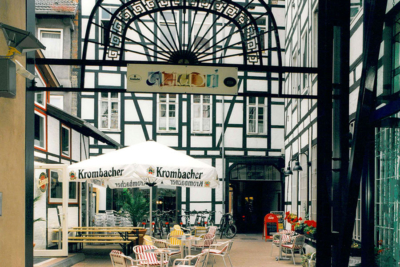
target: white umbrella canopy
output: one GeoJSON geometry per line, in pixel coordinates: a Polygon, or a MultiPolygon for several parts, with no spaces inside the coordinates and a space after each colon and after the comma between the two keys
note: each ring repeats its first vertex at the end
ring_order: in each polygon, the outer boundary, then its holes
{"type": "MultiPolygon", "coordinates": [[[[106,184],[111,188],[124,188],[139,187],[147,185],[151,187],[158,184],[172,185],[186,187],[215,188],[219,185],[216,168],[209,165],[162,144],[152,141],[147,141],[105,154],[68,166],[69,179],[76,182],[93,181],[102,180],[101,184],[106,184]]],[[[150,223],[152,220],[152,190],[150,190],[150,223]]],[[[150,235],[153,230],[150,226],[150,235]]]]}
{"type": "Polygon", "coordinates": [[[213,188],[219,185],[216,168],[209,165],[162,144],[152,141],[148,141],[140,143],[118,150],[114,151],[68,166],[69,180],[77,182],[95,180],[104,180],[108,184],[110,188],[118,188],[139,187],[151,183],[158,184],[160,183],[186,187],[198,187],[213,188]]]}

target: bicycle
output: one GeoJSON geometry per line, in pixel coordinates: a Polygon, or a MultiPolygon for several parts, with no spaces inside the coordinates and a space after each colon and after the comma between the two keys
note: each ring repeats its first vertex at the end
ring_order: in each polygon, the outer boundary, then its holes
{"type": "Polygon", "coordinates": [[[220,238],[221,240],[223,235],[230,239],[234,237],[236,237],[235,236],[237,232],[237,228],[235,224],[231,213],[226,213],[222,215],[218,230],[219,230],[220,238]]]}
{"type": "Polygon", "coordinates": [[[189,211],[184,211],[184,214],[182,214],[178,217],[180,217],[180,223],[179,223],[181,226],[182,230],[186,231],[187,232],[191,230],[190,228],[191,228],[190,218],[191,212],[189,211]],[[183,216],[185,219],[185,224],[183,221],[183,216]]]}
{"type": "Polygon", "coordinates": [[[215,224],[214,216],[215,212],[216,211],[208,211],[207,214],[208,212],[208,216],[206,221],[205,222],[206,225],[210,226],[214,226],[215,224]]]}
{"type": "Polygon", "coordinates": [[[171,214],[175,211],[171,210],[169,211],[165,211],[161,213],[161,222],[165,222],[161,224],[165,227],[165,231],[167,235],[170,233],[170,224],[172,221],[171,214]]]}
{"type": "Polygon", "coordinates": [[[151,223],[153,228],[153,235],[155,238],[156,234],[157,232],[160,237],[161,240],[163,236],[162,223],[160,217],[163,215],[158,211],[154,211],[153,214],[154,222],[151,223]]]}

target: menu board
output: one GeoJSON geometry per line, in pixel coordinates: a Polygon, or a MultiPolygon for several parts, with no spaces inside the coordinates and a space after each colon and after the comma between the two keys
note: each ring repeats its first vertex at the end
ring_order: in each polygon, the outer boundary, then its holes
{"type": "Polygon", "coordinates": [[[285,219],[284,221],[285,216],[285,212],[283,211],[273,211],[269,212],[276,215],[278,219],[279,230],[283,230],[284,228],[285,219]]]}
{"type": "Polygon", "coordinates": [[[272,233],[280,232],[278,230],[278,224],[277,226],[276,222],[267,222],[266,224],[267,236],[272,236],[271,232],[272,233]]]}

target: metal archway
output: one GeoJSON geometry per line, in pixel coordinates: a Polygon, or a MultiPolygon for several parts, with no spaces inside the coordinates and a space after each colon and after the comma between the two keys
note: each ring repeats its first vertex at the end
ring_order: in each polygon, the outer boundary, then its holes
{"type": "MultiPolygon", "coordinates": [[[[89,17],[87,27],[82,54],[82,61],[87,60],[89,44],[96,44],[103,54],[102,61],[147,61],[153,63],[164,63],[191,65],[204,64],[210,65],[231,64],[246,66],[266,66],[271,65],[273,54],[276,54],[278,70],[282,68],[282,60],[278,29],[275,19],[268,4],[261,0],[251,1],[245,5],[227,0],[144,0],[120,1],[119,5],[103,3],[103,0],[98,0],[89,17]],[[102,36],[100,42],[90,39],[91,32],[102,36]]],[[[81,74],[81,88],[84,88],[85,76],[85,68],[83,64],[81,74]]],[[[279,92],[282,92],[282,71],[278,71],[279,92]]]]}

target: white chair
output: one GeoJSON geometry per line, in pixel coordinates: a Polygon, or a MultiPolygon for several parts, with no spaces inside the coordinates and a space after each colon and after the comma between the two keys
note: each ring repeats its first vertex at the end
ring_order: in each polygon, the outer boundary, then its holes
{"type": "Polygon", "coordinates": [[[194,256],[186,256],[185,259],[178,259],[174,260],[173,265],[173,267],[206,267],[207,265],[209,253],[210,252],[206,251],[194,256]],[[191,265],[191,261],[192,263],[195,259],[196,261],[194,265],[191,265]]]}
{"type": "Polygon", "coordinates": [[[290,242],[291,238],[290,235],[286,234],[281,233],[283,232],[278,232],[280,233],[273,234],[272,238],[271,251],[271,255],[272,257],[272,252],[274,247],[276,247],[280,248],[280,245],[286,244],[286,243],[290,242]]]}
{"type": "MultiPolygon", "coordinates": [[[[161,265],[161,261],[157,258],[156,254],[147,252],[144,252],[149,249],[157,249],[157,247],[156,246],[148,245],[138,245],[134,247],[133,248],[133,252],[135,253],[137,261],[138,260],[140,260],[140,263],[147,263],[152,266],[159,266],[161,265]]],[[[168,264],[169,260],[168,254],[166,254],[166,258],[163,259],[163,264],[164,266],[168,264]]]]}
{"type": "Polygon", "coordinates": [[[112,250],[110,254],[110,256],[112,264],[113,267],[135,267],[142,266],[149,267],[148,263],[145,261],[143,259],[141,263],[139,260],[135,260],[128,256],[126,256],[120,251],[116,250],[112,250]],[[127,262],[130,262],[130,264],[127,264],[127,262]]]}
{"type": "Polygon", "coordinates": [[[303,249],[305,241],[305,236],[303,235],[297,235],[299,236],[295,236],[293,242],[291,243],[282,244],[282,249],[285,249],[285,253],[288,253],[288,249],[290,251],[292,256],[293,262],[295,265],[295,253],[298,252],[301,256],[303,253],[303,249]]]}
{"type": "Polygon", "coordinates": [[[230,257],[230,252],[233,244],[233,240],[227,240],[229,241],[213,244],[211,245],[209,249],[205,249],[201,252],[203,253],[208,251],[211,257],[212,256],[213,257],[213,261],[212,266],[214,265],[215,259],[216,256],[222,258],[226,267],[227,267],[227,265],[225,259],[227,257],[229,261],[231,266],[233,267],[230,257]]]}

